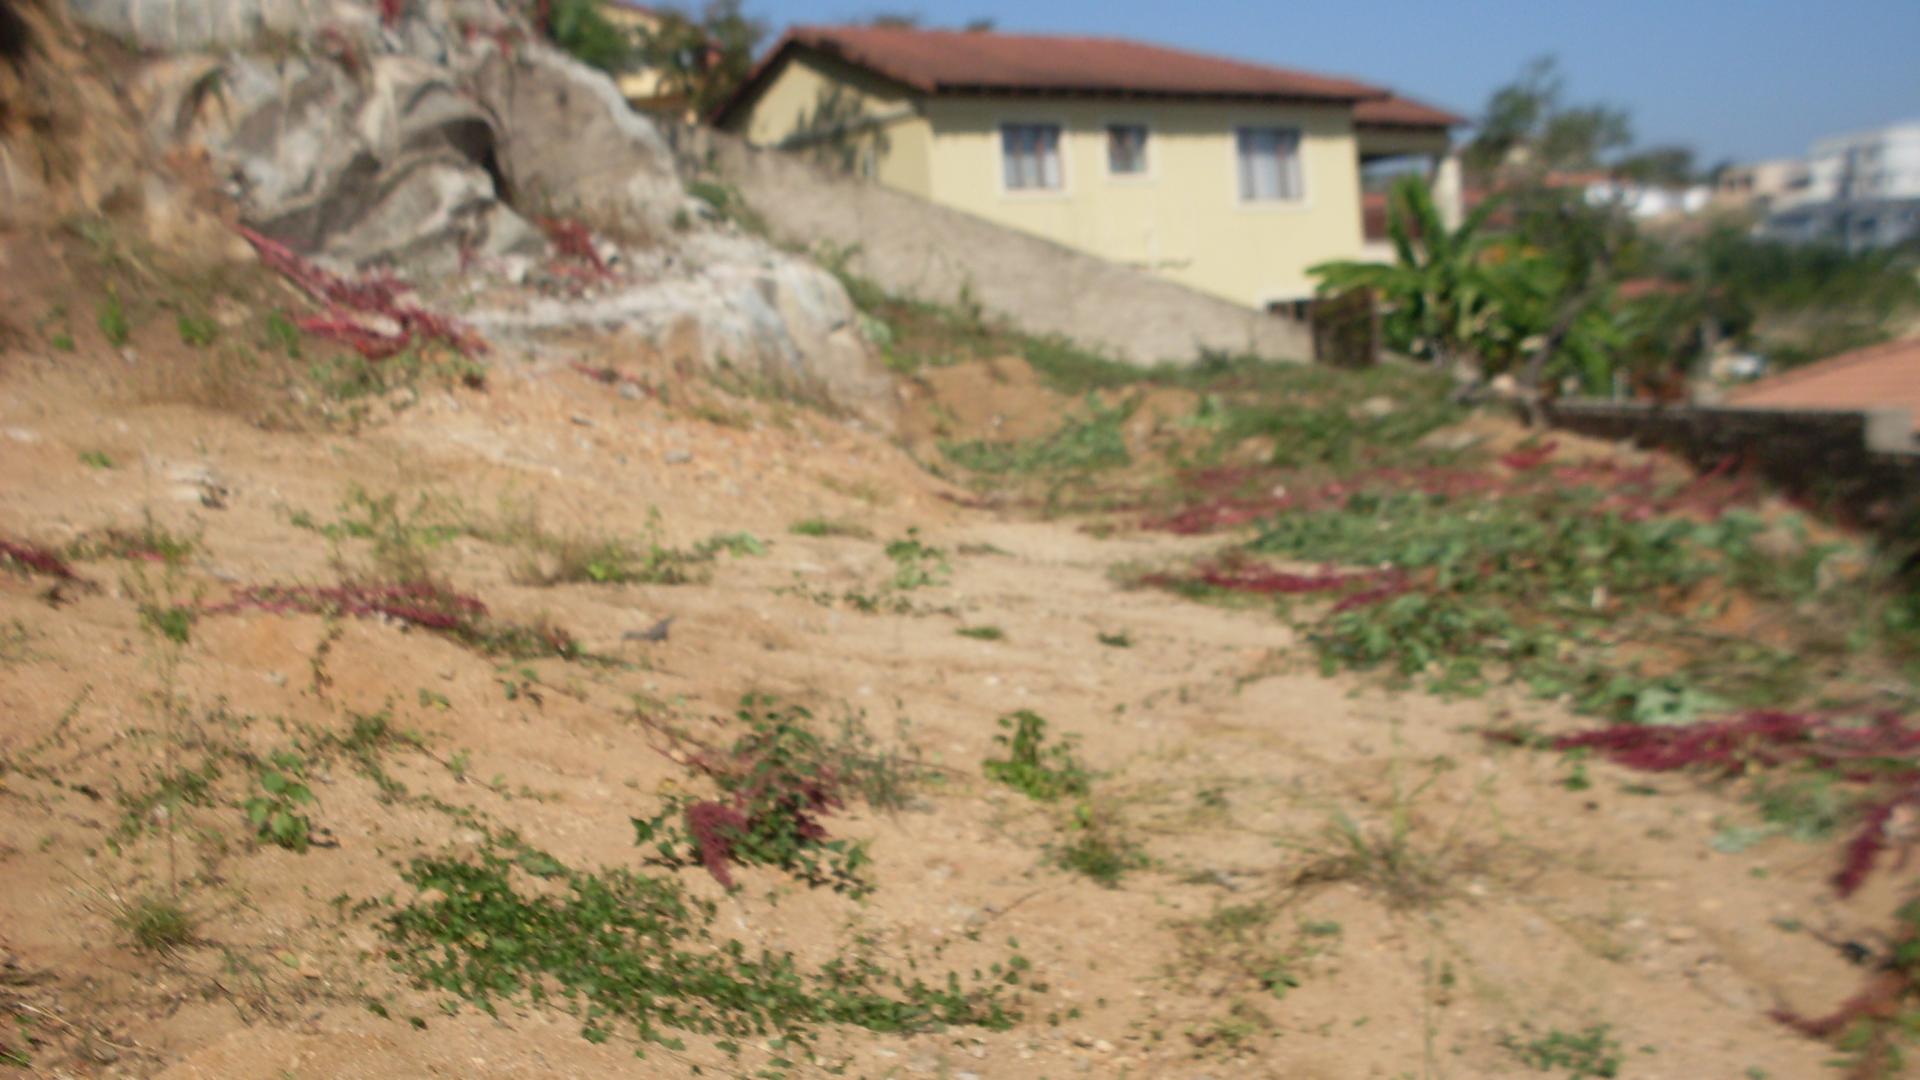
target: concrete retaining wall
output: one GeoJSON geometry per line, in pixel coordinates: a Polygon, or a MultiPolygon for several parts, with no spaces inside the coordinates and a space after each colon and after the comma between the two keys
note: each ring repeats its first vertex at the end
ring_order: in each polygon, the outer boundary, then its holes
{"type": "Polygon", "coordinates": [[[1887,529],[1912,528],[1920,514],[1920,447],[1913,438],[1910,414],[1903,410],[1868,411],[1707,406],[1676,406],[1576,401],[1556,403],[1549,412],[1553,425],[1600,438],[1623,439],[1677,453],[1707,468],[1733,456],[1781,488],[1849,518],[1887,529]]]}
{"type": "Polygon", "coordinates": [[[752,148],[734,136],[701,128],[682,128],[669,133],[689,175],[705,173],[734,186],[767,223],[776,240],[812,248],[825,244],[855,251],[848,269],[896,294],[949,305],[965,297],[1031,334],[1060,336],[1132,363],[1193,363],[1205,350],[1254,355],[1277,361],[1309,362],[1313,355],[1311,332],[1304,323],[1259,312],[859,178],[832,172],[790,154],[752,148]]]}

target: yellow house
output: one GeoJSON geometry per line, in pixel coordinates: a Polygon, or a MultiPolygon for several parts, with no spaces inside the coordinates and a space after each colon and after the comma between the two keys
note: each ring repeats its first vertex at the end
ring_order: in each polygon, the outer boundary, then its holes
{"type": "MultiPolygon", "coordinates": [[[[629,105],[638,110],[689,121],[695,119],[685,87],[675,85],[662,68],[638,65],[614,76],[617,87],[629,105]]],[[[669,18],[685,20],[683,16],[631,0],[604,0],[600,5],[601,14],[615,26],[638,38],[659,32],[669,18]]],[[[714,61],[713,46],[709,43],[696,63],[710,64],[714,61]]]]}
{"type": "Polygon", "coordinates": [[[1453,166],[1448,128],[1462,120],[1369,84],[1113,39],[866,27],[809,27],[789,31],[713,119],[756,145],[806,152],[904,191],[1252,306],[1286,311],[1313,294],[1310,265],[1364,254],[1360,169],[1381,158],[1414,156],[1434,175],[1444,206],[1453,166]]]}

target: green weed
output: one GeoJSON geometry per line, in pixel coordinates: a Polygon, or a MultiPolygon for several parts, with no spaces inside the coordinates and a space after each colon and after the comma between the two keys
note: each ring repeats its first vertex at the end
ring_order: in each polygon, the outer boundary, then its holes
{"type": "Polygon", "coordinates": [[[182,566],[200,547],[199,536],[176,532],[158,521],[148,512],[138,528],[111,527],[82,535],[66,548],[67,557],[76,560],[88,560],[108,558],[157,562],[170,567],[182,566]]]}
{"type": "Polygon", "coordinates": [[[1006,635],[1003,629],[994,625],[983,625],[959,628],[956,633],[961,636],[984,641],[1001,641],[1005,639],[1006,635]]]}
{"type": "Polygon", "coordinates": [[[246,800],[243,807],[250,824],[260,839],[295,852],[305,852],[313,841],[313,825],[300,810],[316,801],[311,791],[304,782],[304,764],[298,755],[282,751],[273,754],[268,765],[261,766],[255,777],[260,793],[246,800]]]}
{"type": "Polygon", "coordinates": [[[1090,394],[1086,400],[1087,416],[1069,418],[1054,433],[1031,443],[996,442],[979,440],[963,443],[940,443],[940,451],[946,459],[963,468],[981,474],[1072,472],[1076,473],[1124,467],[1131,462],[1124,434],[1124,424],[1139,404],[1135,397],[1109,408],[1090,394]]]}
{"type": "Polygon", "coordinates": [[[289,359],[296,360],[301,358],[301,333],[293,321],[283,311],[275,310],[268,313],[265,319],[263,331],[268,345],[277,349],[289,359]]]}
{"type": "Polygon", "coordinates": [[[893,590],[904,592],[924,587],[944,584],[952,571],[944,552],[939,548],[928,545],[921,540],[917,527],[911,527],[904,538],[886,544],[885,553],[896,567],[889,584],[893,590]]]}
{"type": "Polygon", "coordinates": [[[177,899],[157,894],[147,894],[120,904],[113,919],[135,949],[145,952],[167,953],[195,943],[195,921],[190,913],[177,899]]]}
{"type": "Polygon", "coordinates": [[[1434,828],[1418,804],[1452,766],[1445,758],[1430,763],[1425,777],[1409,786],[1402,761],[1396,758],[1389,764],[1389,789],[1383,816],[1361,819],[1335,808],[1317,837],[1304,841],[1286,839],[1279,844],[1306,857],[1291,876],[1296,887],[1329,882],[1350,882],[1371,890],[1395,908],[1427,908],[1449,895],[1455,875],[1478,870],[1487,853],[1464,837],[1468,816],[1465,810],[1445,829],[1434,828]]]}
{"type": "Polygon", "coordinates": [[[789,526],[789,532],[795,535],[814,537],[843,537],[861,539],[871,539],[873,534],[867,527],[858,523],[841,519],[832,519],[815,517],[799,520],[789,526]]]}
{"type": "Polygon", "coordinates": [[[983,770],[988,778],[1013,788],[1038,801],[1053,801],[1063,796],[1083,797],[1089,793],[1092,775],[1073,755],[1074,740],[1070,737],[1045,747],[1046,720],[1030,710],[1021,710],[998,719],[998,724],[1006,733],[994,736],[994,742],[1007,752],[1006,759],[990,759],[983,764],[983,770]]]}
{"type": "Polygon", "coordinates": [[[580,1018],[583,1038],[602,1043],[624,1030],[639,1040],[635,1052],[644,1058],[648,1046],[684,1050],[684,1034],[706,1037],[722,1052],[738,1057],[749,1039],[766,1048],[772,1069],[792,1070],[796,1059],[811,1060],[811,1038],[823,1027],[842,1023],[884,1033],[910,1033],[955,1024],[1003,1030],[1015,1019],[1003,1001],[1005,989],[1019,983],[1029,965],[1017,955],[963,986],[957,974],[938,984],[882,967],[857,948],[811,971],[787,953],[747,948],[715,937],[716,906],[684,892],[676,882],[617,868],[585,873],[510,840],[494,840],[474,858],[417,857],[402,876],[419,895],[385,921],[389,959],[423,986],[446,990],[497,1016],[499,1001],[523,997],[567,1009],[580,1018]]]}
{"type": "Polygon", "coordinates": [[[732,885],[729,864],[772,866],[809,883],[858,896],[873,890],[862,871],[869,861],[864,844],[829,839],[820,818],[843,805],[843,780],[835,769],[832,747],[813,732],[811,713],[799,706],[780,707],[771,698],[749,694],[736,715],[750,728],[726,752],[702,751],[692,759],[716,784],[724,798],[711,800],[685,794],[670,796],[653,818],[633,820],[638,845],[654,844],[656,861],[669,866],[704,865],[721,883],[732,885]]]}
{"type": "Polygon", "coordinates": [[[182,344],[194,347],[207,347],[215,343],[219,336],[219,324],[209,317],[181,313],[176,320],[176,328],[182,344]]]}
{"type": "Polygon", "coordinates": [[[131,337],[131,324],[117,291],[109,289],[105,298],[97,305],[96,324],[109,345],[119,348],[129,344],[131,337]]]}
{"type": "Polygon", "coordinates": [[[1151,865],[1148,857],[1126,834],[1121,824],[1110,812],[1083,801],[1076,806],[1069,825],[1067,841],[1053,849],[1053,858],[1060,867],[1086,876],[1106,888],[1117,888],[1126,872],[1151,865]]]}
{"type": "Polygon", "coordinates": [[[1618,1077],[1622,1065],[1621,1046],[1611,1035],[1608,1024],[1596,1024],[1574,1034],[1555,1029],[1542,1036],[1523,1043],[1509,1037],[1505,1044],[1523,1063],[1540,1072],[1563,1072],[1569,1080],[1618,1077]]]}
{"type": "Polygon", "coordinates": [[[706,178],[694,178],[686,183],[687,193],[710,206],[721,220],[737,225],[744,231],[757,235],[767,235],[768,227],[764,217],[750,206],[737,188],[724,182],[706,178]]]}
{"type": "Polygon", "coordinates": [[[89,467],[102,470],[110,470],[116,467],[112,458],[104,452],[99,450],[82,451],[79,457],[80,462],[89,467]]]}

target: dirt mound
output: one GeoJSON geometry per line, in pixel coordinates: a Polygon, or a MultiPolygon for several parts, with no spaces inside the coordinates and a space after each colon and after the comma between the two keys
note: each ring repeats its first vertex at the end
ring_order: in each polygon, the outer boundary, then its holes
{"type": "MultiPolygon", "coordinates": [[[[786,953],[802,973],[861,950],[885,970],[909,956],[931,980],[1018,963],[1022,978],[1000,996],[1014,1022],[877,1032],[845,1023],[809,1029],[813,1054],[852,1073],[1358,1076],[1417,1071],[1436,1047],[1472,1075],[1534,1075],[1531,1061],[1574,1045],[1678,1075],[1707,1075],[1727,1063],[1810,1076],[1827,1052],[1764,1015],[1779,1000],[1813,1013],[1852,988],[1853,968],[1794,924],[1844,938],[1890,899],[1880,885],[1842,908],[1829,895],[1826,864],[1785,838],[1705,856],[1729,805],[1714,794],[1589,763],[1574,786],[1560,761],[1488,743],[1476,730],[1491,716],[1568,724],[1555,709],[1514,695],[1451,703],[1316,674],[1270,617],[1115,585],[1118,568],[1190,553],[1191,541],[1156,534],[1097,540],[1071,527],[964,511],[901,451],[817,413],[717,388],[699,368],[583,339],[575,356],[499,366],[485,391],[429,388],[351,436],[265,430],[216,412],[103,399],[76,370],[37,366],[0,387],[0,535],[57,549],[87,583],[48,605],[49,577],[0,574],[0,706],[16,719],[0,741],[0,896],[11,982],[0,1003],[29,1024],[0,1042],[45,1068],[201,1077],[283,1069],[305,1074],[630,1075],[634,1029],[505,994],[495,1020],[427,981],[394,920],[447,894],[419,884],[418,867],[506,865],[494,903],[613,885],[636,869],[719,906],[714,934],[786,953]],[[734,866],[731,894],[700,866],[648,867],[631,821],[717,789],[685,747],[730,748],[755,731],[737,712],[749,691],[807,708],[840,769],[894,786],[849,788],[825,829],[867,845],[872,894],[856,902],[767,865],[734,866]],[[446,630],[409,609],[232,603],[252,587],[329,588],[408,567],[485,606],[487,633],[446,630]],[[995,721],[1027,710],[1046,720],[1032,768],[1083,770],[1085,796],[1038,803],[981,772],[1011,751],[995,721]],[[508,654],[507,628],[563,629],[579,655],[508,654]],[[177,895],[190,923],[175,937],[151,904],[177,895]],[[174,643],[163,615],[178,603],[203,609],[174,643]]],[[[973,422],[1044,438],[1030,374],[934,371],[973,422]]],[[[646,1068],[662,1076],[769,1063],[768,1042],[676,1032],[684,1050],[651,1050],[646,1068]]],[[[1191,397],[1154,393],[1135,412],[1171,424],[1197,407],[1191,397]]],[[[461,949],[514,932],[505,922],[432,947],[461,949]]]]}

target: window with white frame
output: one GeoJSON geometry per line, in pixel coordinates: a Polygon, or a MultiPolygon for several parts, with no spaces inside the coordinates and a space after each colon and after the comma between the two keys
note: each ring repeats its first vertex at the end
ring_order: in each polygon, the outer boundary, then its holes
{"type": "Polygon", "coordinates": [[[1298,128],[1270,128],[1240,128],[1237,133],[1240,198],[1247,202],[1298,201],[1305,197],[1299,150],[1300,136],[1298,128]]]}
{"type": "Polygon", "coordinates": [[[1107,150],[1109,174],[1115,176],[1143,176],[1148,172],[1147,159],[1148,128],[1144,125],[1132,124],[1116,124],[1107,126],[1107,150]]]}
{"type": "Polygon", "coordinates": [[[1060,148],[1061,128],[1056,124],[1016,123],[1001,126],[1004,186],[1009,191],[1044,191],[1059,190],[1064,186],[1060,148]]]}

